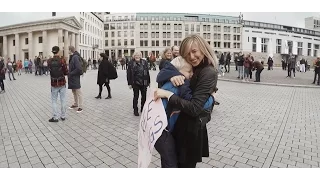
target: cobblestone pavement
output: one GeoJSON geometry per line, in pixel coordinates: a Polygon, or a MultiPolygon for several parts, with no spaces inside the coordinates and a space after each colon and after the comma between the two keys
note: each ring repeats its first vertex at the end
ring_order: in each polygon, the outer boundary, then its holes
{"type": "MultiPolygon", "coordinates": [[[[132,112],[132,99],[133,93],[127,88],[124,71],[119,70],[119,78],[111,83],[113,98],[109,100],[103,99],[95,100],[98,90],[96,83],[97,71],[89,71],[82,80],[84,100],[84,111],[79,114],[72,110],[67,110],[67,121],[55,123],[47,122],[51,115],[51,106],[49,77],[29,75],[16,76],[16,81],[5,81],[7,93],[0,95],[0,167],[30,167],[37,168],[46,167],[50,168],[57,167],[61,168],[74,167],[95,167],[99,168],[110,167],[137,167],[137,135],[139,118],[134,116],[132,112]]],[[[320,100],[317,89],[307,88],[282,87],[233,83],[220,81],[217,99],[222,103],[213,110],[212,119],[208,126],[210,149],[210,158],[203,158],[203,163],[199,163],[197,167],[226,167],[319,167],[320,157],[320,144],[319,140],[320,132],[319,122],[320,118],[319,105],[320,100]]],[[[160,167],[159,156],[155,151],[151,167],[160,167]]],[[[71,105],[73,97],[68,89],[67,98],[68,105],[71,105]]],[[[152,79],[156,77],[156,72],[152,70],[152,79]]],[[[107,93],[105,89],[102,96],[106,97],[107,93]]],[[[156,86],[154,80],[152,85],[156,86]]]]}
{"type": "MultiPolygon", "coordinates": [[[[314,77],[314,73],[313,68],[309,71],[305,72],[307,73],[296,72],[296,78],[293,78],[293,72],[292,74],[292,78],[286,78],[287,76],[287,71],[282,70],[281,67],[276,67],[272,70],[268,71],[266,66],[265,68],[261,74],[261,82],[264,83],[269,83],[284,84],[297,85],[301,85],[312,86],[311,82],[312,84],[314,77]]],[[[226,79],[237,80],[238,75],[238,71],[235,71],[235,67],[231,65],[230,73],[225,73],[225,77],[219,77],[222,79],[226,79]]],[[[253,78],[251,81],[255,81],[255,70],[253,73],[253,78]]],[[[314,86],[316,86],[316,85],[312,85],[314,86]]]]}

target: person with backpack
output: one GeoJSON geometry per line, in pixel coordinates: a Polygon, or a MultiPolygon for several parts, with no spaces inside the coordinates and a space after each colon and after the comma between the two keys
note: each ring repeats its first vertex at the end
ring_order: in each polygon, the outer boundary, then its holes
{"type": "Polygon", "coordinates": [[[133,101],[134,116],[139,116],[138,110],[138,106],[139,90],[141,93],[141,113],[142,111],[146,100],[147,90],[148,85],[150,88],[150,77],[149,72],[148,65],[147,61],[142,59],[142,53],[140,52],[136,52],[133,54],[133,58],[134,59],[129,62],[129,66],[127,70],[127,80],[129,88],[129,89],[133,89],[134,94],[133,101]]]}
{"type": "Polygon", "coordinates": [[[65,60],[61,58],[58,54],[59,52],[59,47],[55,45],[52,49],[52,53],[54,54],[53,58],[49,59],[48,62],[48,67],[50,72],[51,86],[51,94],[53,113],[53,117],[48,121],[51,122],[58,122],[59,120],[57,105],[57,101],[58,95],[60,96],[61,108],[61,114],[60,118],[63,122],[64,121],[66,117],[66,81],[65,77],[68,73],[67,65],[66,64],[65,60]]]}
{"type": "Polygon", "coordinates": [[[98,72],[97,83],[99,86],[99,94],[96,98],[95,96],[96,99],[101,99],[101,95],[103,87],[104,84],[106,86],[108,91],[108,96],[104,99],[111,99],[112,97],[111,95],[110,80],[116,79],[118,77],[117,72],[113,65],[109,60],[108,62],[108,57],[103,53],[100,54],[101,64],[99,65],[98,72]]]}
{"type": "Polygon", "coordinates": [[[74,97],[74,103],[73,105],[69,107],[69,109],[73,109],[77,108],[77,112],[80,113],[81,113],[83,109],[82,108],[83,99],[81,89],[80,76],[84,73],[82,69],[82,65],[85,64],[80,62],[83,61],[81,62],[85,61],[81,58],[80,54],[76,51],[74,46],[70,46],[69,49],[70,56],[69,63],[68,85],[68,89],[71,89],[74,97]]]}

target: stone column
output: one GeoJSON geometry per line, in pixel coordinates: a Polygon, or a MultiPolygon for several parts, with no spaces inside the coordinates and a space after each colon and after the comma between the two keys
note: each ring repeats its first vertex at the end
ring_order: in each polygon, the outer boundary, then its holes
{"type": "Polygon", "coordinates": [[[8,48],[7,41],[7,37],[5,34],[3,37],[3,54],[2,55],[5,61],[7,60],[8,56],[8,50],[7,46],[8,48]]]}
{"type": "Polygon", "coordinates": [[[124,55],[124,49],[122,49],[121,52],[121,57],[125,56],[124,55]]]}
{"type": "Polygon", "coordinates": [[[75,39],[75,33],[72,33],[71,36],[71,46],[75,46],[74,47],[76,46],[75,39]]]}
{"type": "Polygon", "coordinates": [[[80,39],[79,34],[76,34],[75,37],[75,47],[76,51],[79,51],[79,39],[80,41],[79,37],[80,39]]]}
{"type": "Polygon", "coordinates": [[[20,60],[20,41],[19,34],[15,34],[15,51],[16,61],[19,60],[20,60]]]}
{"type": "Polygon", "coordinates": [[[48,44],[47,35],[47,31],[45,30],[43,31],[42,32],[42,46],[43,58],[47,57],[47,59],[49,55],[48,52],[48,44]]]}
{"type": "Polygon", "coordinates": [[[62,29],[58,29],[58,45],[60,50],[59,55],[62,56],[63,55],[62,51],[63,53],[63,33],[62,29]]]}
{"type": "Polygon", "coordinates": [[[28,49],[29,59],[33,59],[34,58],[33,45],[33,34],[34,33],[30,32],[28,34],[28,49]]]}
{"type": "Polygon", "coordinates": [[[69,39],[68,32],[66,29],[64,32],[64,55],[65,59],[68,59],[69,49],[70,44],[69,43],[69,39]]]}

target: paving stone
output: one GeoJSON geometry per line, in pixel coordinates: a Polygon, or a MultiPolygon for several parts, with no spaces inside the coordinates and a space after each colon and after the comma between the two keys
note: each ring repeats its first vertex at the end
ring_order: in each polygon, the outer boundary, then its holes
{"type": "Polygon", "coordinates": [[[239,162],[238,161],[235,165],[235,167],[240,168],[252,168],[252,166],[239,162]]]}

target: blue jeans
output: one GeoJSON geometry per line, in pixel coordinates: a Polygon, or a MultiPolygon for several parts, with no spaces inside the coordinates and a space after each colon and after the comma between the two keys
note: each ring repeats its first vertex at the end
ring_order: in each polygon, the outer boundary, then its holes
{"type": "Polygon", "coordinates": [[[238,66],[238,72],[239,76],[237,77],[240,77],[242,79],[244,75],[244,66],[238,66]]]}
{"type": "Polygon", "coordinates": [[[51,87],[51,96],[52,102],[53,114],[53,118],[55,119],[59,119],[57,106],[57,102],[58,94],[60,94],[61,110],[61,118],[65,118],[66,116],[66,85],[59,87],[51,87]]]}

